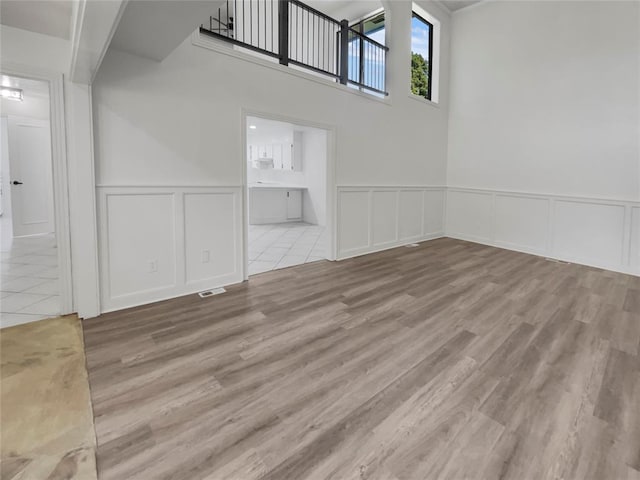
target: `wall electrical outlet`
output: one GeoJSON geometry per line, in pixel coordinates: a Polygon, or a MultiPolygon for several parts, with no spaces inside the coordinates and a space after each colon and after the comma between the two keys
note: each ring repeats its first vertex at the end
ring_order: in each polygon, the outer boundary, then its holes
{"type": "Polygon", "coordinates": [[[155,273],[158,271],[158,267],[157,260],[152,260],[148,261],[148,272],[151,273],[155,273]]]}
{"type": "Polygon", "coordinates": [[[208,263],[210,260],[210,251],[208,250],[203,250],[201,255],[202,263],[208,263]]]}

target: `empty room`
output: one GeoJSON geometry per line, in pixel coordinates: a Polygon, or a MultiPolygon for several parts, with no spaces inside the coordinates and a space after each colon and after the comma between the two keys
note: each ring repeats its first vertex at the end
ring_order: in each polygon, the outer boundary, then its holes
{"type": "Polygon", "coordinates": [[[0,477],[4,480],[541,480],[640,480],[640,0],[1,0],[0,5],[1,132],[0,477]]]}

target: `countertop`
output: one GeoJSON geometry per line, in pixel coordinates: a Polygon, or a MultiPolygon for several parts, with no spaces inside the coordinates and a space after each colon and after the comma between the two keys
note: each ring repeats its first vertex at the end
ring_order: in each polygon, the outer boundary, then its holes
{"type": "Polygon", "coordinates": [[[272,189],[300,190],[304,190],[308,187],[294,185],[290,185],[275,183],[255,183],[247,185],[249,188],[272,189]]]}

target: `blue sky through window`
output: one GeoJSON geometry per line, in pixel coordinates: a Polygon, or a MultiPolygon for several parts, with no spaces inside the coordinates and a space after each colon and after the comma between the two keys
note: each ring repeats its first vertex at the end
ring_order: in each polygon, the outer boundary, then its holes
{"type": "MultiPolygon", "coordinates": [[[[348,68],[350,80],[362,83],[379,90],[384,90],[385,69],[384,54],[382,50],[377,48],[372,44],[364,42],[364,79],[359,79],[360,61],[360,47],[361,39],[355,38],[349,42],[349,47],[348,68]]],[[[383,45],[385,44],[385,30],[384,26],[368,32],[367,31],[366,36],[383,45]]]]}
{"type": "Polygon", "coordinates": [[[414,16],[412,17],[411,32],[411,49],[412,53],[417,53],[421,55],[426,59],[429,60],[429,32],[430,26],[419,18],[414,16]]]}

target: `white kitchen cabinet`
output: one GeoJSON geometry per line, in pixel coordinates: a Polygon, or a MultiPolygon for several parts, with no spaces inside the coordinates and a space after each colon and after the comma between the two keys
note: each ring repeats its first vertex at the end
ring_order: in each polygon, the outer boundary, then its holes
{"type": "Polygon", "coordinates": [[[300,221],[302,218],[302,191],[304,187],[271,186],[267,184],[262,185],[249,186],[249,223],[253,225],[259,224],[278,223],[282,223],[294,221],[300,221]]]}
{"type": "Polygon", "coordinates": [[[260,159],[273,159],[273,168],[291,170],[291,152],[292,148],[291,144],[272,143],[274,144],[249,144],[247,153],[249,162],[250,160],[253,164],[260,159]]]}
{"type": "Polygon", "coordinates": [[[302,216],[302,194],[301,190],[287,190],[286,194],[287,196],[287,220],[299,220],[302,216]]]}

